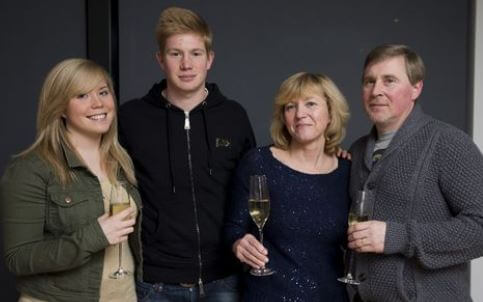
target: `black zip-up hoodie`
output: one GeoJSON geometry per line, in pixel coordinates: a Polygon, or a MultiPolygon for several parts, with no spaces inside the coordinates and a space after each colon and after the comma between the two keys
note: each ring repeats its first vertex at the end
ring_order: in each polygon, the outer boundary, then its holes
{"type": "Polygon", "coordinates": [[[143,203],[142,233],[143,251],[143,275],[145,281],[152,282],[177,283],[181,282],[190,283],[207,282],[225,277],[235,271],[237,263],[229,247],[222,243],[222,229],[225,207],[228,200],[228,189],[231,176],[239,160],[246,151],[255,146],[254,134],[245,110],[236,102],[228,99],[221,94],[216,84],[206,84],[209,96],[187,115],[181,109],[169,103],[160,93],[166,88],[166,80],[154,85],[145,97],[127,102],[121,106],[119,115],[120,127],[120,140],[133,159],[143,203]]]}

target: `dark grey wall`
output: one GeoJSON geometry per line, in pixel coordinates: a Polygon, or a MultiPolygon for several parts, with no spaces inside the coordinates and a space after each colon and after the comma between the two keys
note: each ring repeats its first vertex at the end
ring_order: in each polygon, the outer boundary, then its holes
{"type": "Polygon", "coordinates": [[[290,75],[299,71],[324,72],[333,79],[348,99],[352,114],[345,143],[346,147],[357,138],[368,131],[369,126],[360,103],[360,76],[364,57],[371,48],[382,43],[406,43],[421,54],[429,70],[421,102],[426,111],[439,118],[467,131],[468,97],[466,84],[468,71],[469,1],[435,0],[378,0],[356,1],[333,0],[319,1],[308,0],[290,1],[269,0],[265,1],[205,1],[187,0],[169,1],[145,0],[137,2],[120,0],[120,97],[121,101],[144,95],[154,82],[161,79],[162,75],[154,56],[156,49],[154,29],[160,11],[167,6],[175,5],[192,9],[200,13],[212,27],[214,34],[215,61],[209,76],[209,81],[217,82],[226,95],[241,102],[249,113],[259,144],[266,144],[270,142],[268,131],[271,117],[273,97],[281,82],[290,75]]]}
{"type": "MultiPolygon", "coordinates": [[[[39,91],[46,73],[58,62],[67,57],[86,57],[85,18],[85,5],[84,0],[71,0],[27,1],[2,0],[0,4],[0,35],[1,39],[0,56],[2,60],[0,79],[2,95],[1,99],[0,122],[0,136],[1,140],[0,155],[0,174],[3,174],[4,169],[11,155],[24,149],[33,142],[35,135],[35,118],[39,91]]],[[[17,300],[13,276],[6,271],[2,252],[0,259],[0,300],[8,302],[17,300]]],[[[3,240],[0,234],[0,248],[3,252],[3,240]]]]}
{"type": "MultiPolygon", "coordinates": [[[[273,96],[282,80],[295,72],[304,70],[329,74],[345,94],[351,107],[352,115],[345,147],[357,137],[367,132],[369,127],[360,104],[360,71],[364,56],[375,45],[386,42],[407,43],[422,55],[429,70],[421,102],[425,109],[437,117],[466,131],[469,112],[468,71],[469,28],[471,24],[469,8],[471,0],[458,1],[448,0],[378,0],[356,1],[335,0],[317,1],[302,0],[296,1],[216,1],[186,0],[170,1],[148,0],[139,1],[123,0],[119,2],[120,50],[120,98],[124,101],[144,94],[156,80],[163,78],[155,60],[154,26],[161,10],[170,5],[183,6],[199,12],[212,26],[215,36],[215,62],[208,80],[217,82],[225,94],[239,101],[246,107],[256,132],[259,144],[267,144],[273,96]]],[[[58,0],[21,2],[10,0],[2,0],[0,4],[0,54],[3,59],[0,81],[3,94],[0,115],[0,170],[2,174],[9,157],[27,147],[34,140],[37,97],[45,74],[54,64],[66,57],[86,57],[85,0],[58,0]]],[[[5,271],[2,256],[0,264],[1,301],[16,301],[13,277],[5,271]]]]}

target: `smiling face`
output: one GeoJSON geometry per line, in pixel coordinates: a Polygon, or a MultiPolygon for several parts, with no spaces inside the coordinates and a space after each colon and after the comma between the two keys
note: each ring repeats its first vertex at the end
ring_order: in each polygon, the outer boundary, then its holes
{"type": "Polygon", "coordinates": [[[284,107],[284,123],[287,130],[291,137],[291,145],[295,144],[305,145],[313,143],[322,143],[326,140],[324,136],[327,126],[330,121],[330,117],[326,99],[317,95],[311,95],[311,96],[299,98],[287,103],[284,107]]]}
{"type": "Polygon", "coordinates": [[[74,140],[87,138],[90,139],[100,139],[104,133],[108,131],[112,123],[115,112],[114,98],[105,81],[101,81],[95,88],[87,93],[76,96],[69,100],[67,107],[63,115],[67,131],[70,138],[74,140]]]}
{"type": "Polygon", "coordinates": [[[409,81],[406,70],[405,60],[403,56],[397,56],[380,61],[370,65],[365,69],[363,78],[362,95],[365,110],[373,123],[380,134],[398,130],[413,108],[415,101],[419,96],[424,82],[420,81],[413,85],[409,81]]]}
{"type": "Polygon", "coordinates": [[[207,52],[203,38],[199,35],[194,33],[186,33],[182,34],[175,34],[166,39],[164,50],[160,50],[157,54],[157,58],[160,65],[165,74],[167,82],[167,88],[170,93],[179,95],[203,93],[208,70],[210,69],[214,56],[214,52],[207,52]]]}

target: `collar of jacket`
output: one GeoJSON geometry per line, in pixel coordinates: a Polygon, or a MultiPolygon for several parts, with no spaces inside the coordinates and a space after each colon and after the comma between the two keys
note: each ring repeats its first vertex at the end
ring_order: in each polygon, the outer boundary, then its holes
{"type": "MultiPolygon", "coordinates": [[[[384,158],[391,154],[394,150],[398,150],[401,145],[410,138],[422,127],[430,121],[430,117],[424,113],[419,103],[416,103],[414,107],[409,115],[397,131],[389,145],[387,149],[383,154],[383,157],[377,162],[379,162],[384,158]]],[[[373,126],[369,135],[366,147],[364,159],[365,164],[370,170],[372,167],[372,154],[374,150],[375,143],[377,139],[377,131],[375,126],[373,126]]]]}
{"type": "Polygon", "coordinates": [[[80,160],[74,151],[73,151],[67,146],[63,143],[61,145],[62,150],[68,166],[71,168],[85,167],[85,165],[82,160],[80,160]]]}

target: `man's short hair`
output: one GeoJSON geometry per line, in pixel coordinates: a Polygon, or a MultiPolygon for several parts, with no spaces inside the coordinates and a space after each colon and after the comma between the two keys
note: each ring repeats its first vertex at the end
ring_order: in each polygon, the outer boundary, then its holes
{"type": "Polygon", "coordinates": [[[163,10],[160,15],[155,31],[156,37],[160,51],[164,51],[166,41],[170,36],[178,34],[193,33],[198,35],[203,38],[207,53],[212,51],[212,45],[213,35],[208,25],[202,17],[190,10],[177,7],[170,7],[163,10]]]}
{"type": "Polygon", "coordinates": [[[406,72],[409,80],[412,85],[416,84],[420,81],[424,80],[425,72],[425,67],[422,58],[416,53],[407,46],[400,44],[383,44],[373,49],[367,56],[364,65],[364,72],[368,66],[382,61],[390,58],[402,56],[405,60],[406,72]]]}

